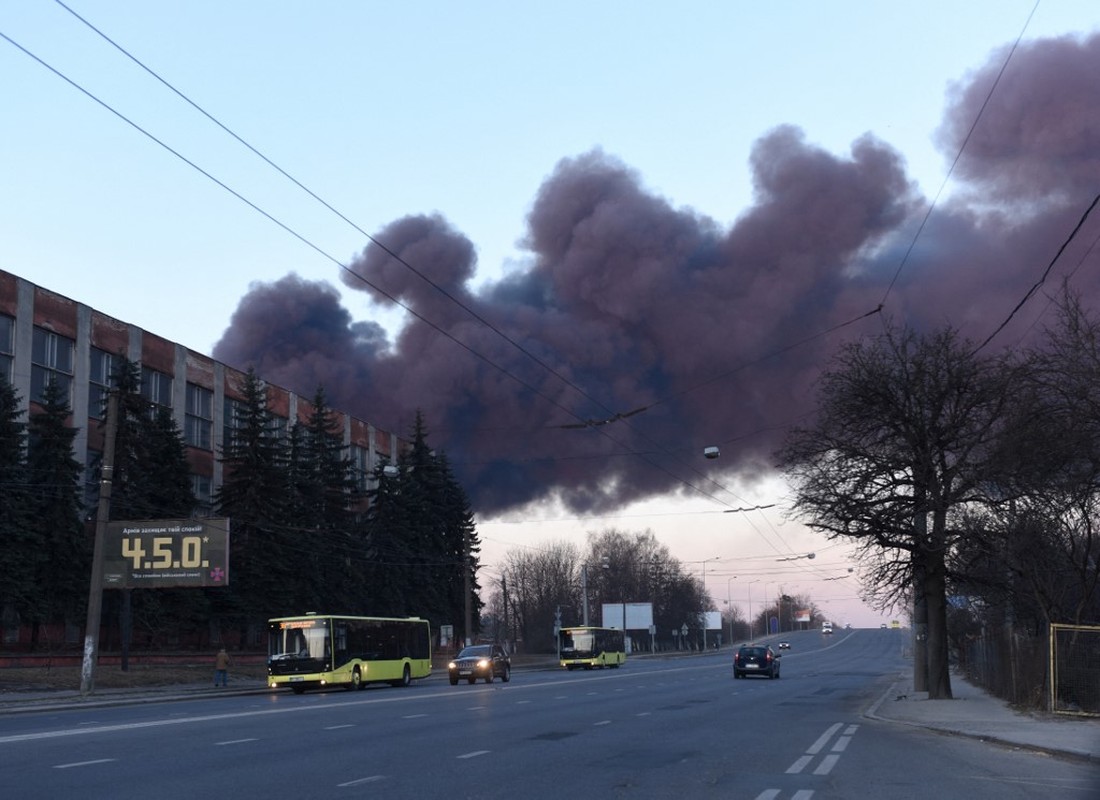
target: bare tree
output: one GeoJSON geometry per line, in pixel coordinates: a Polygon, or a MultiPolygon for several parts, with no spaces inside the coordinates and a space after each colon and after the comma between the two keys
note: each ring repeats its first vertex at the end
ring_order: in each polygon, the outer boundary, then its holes
{"type": "MultiPolygon", "coordinates": [[[[527,652],[550,652],[554,650],[554,624],[559,615],[565,618],[579,607],[579,586],[575,579],[579,557],[578,549],[573,544],[560,542],[549,544],[538,549],[522,549],[509,551],[505,559],[503,586],[507,587],[509,627],[527,652]]],[[[501,614],[505,610],[501,600],[501,614]]]]}
{"type": "Polygon", "coordinates": [[[841,350],[820,381],[816,426],[792,430],[779,456],[779,466],[786,471],[795,488],[795,514],[817,531],[864,544],[864,552],[883,556],[864,577],[887,588],[893,598],[912,592],[917,636],[925,651],[915,659],[914,678],[919,687],[925,677],[930,698],[951,698],[946,621],[947,558],[961,532],[951,522],[972,503],[984,503],[983,487],[990,471],[987,466],[1006,408],[1006,370],[999,360],[981,357],[950,328],[924,337],[912,331],[889,328],[879,337],[850,344],[841,350]]]}
{"type": "Polygon", "coordinates": [[[998,574],[1011,588],[1002,596],[1015,620],[1033,619],[1042,629],[1051,621],[1078,622],[1095,620],[1100,613],[1100,334],[1100,323],[1086,315],[1078,298],[1064,292],[1057,323],[1048,330],[1042,348],[1030,353],[1020,379],[1014,387],[1011,435],[1003,442],[998,485],[1006,499],[976,524],[987,534],[968,554],[975,560],[965,568],[970,579],[995,585],[998,574]]]}

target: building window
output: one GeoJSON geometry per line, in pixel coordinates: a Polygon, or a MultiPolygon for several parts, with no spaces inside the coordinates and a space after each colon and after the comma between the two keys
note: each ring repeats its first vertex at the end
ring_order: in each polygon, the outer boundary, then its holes
{"type": "Polygon", "coordinates": [[[371,474],[370,452],[368,448],[353,444],[350,447],[350,456],[356,488],[360,491],[367,491],[368,485],[371,474]]]}
{"type": "Polygon", "coordinates": [[[12,382],[12,366],[14,358],[14,341],[15,319],[4,315],[0,315],[0,378],[10,383],[12,382]]]}
{"type": "Polygon", "coordinates": [[[46,388],[51,382],[58,384],[71,404],[71,389],[73,370],[73,357],[75,345],[73,340],[36,326],[33,330],[32,353],[31,400],[41,402],[46,388]]]}
{"type": "Polygon", "coordinates": [[[213,419],[212,415],[213,395],[212,391],[203,387],[188,383],[186,389],[185,425],[184,436],[186,444],[198,448],[208,450],[212,449],[212,435],[213,419]]]}
{"type": "Polygon", "coordinates": [[[102,419],[106,416],[107,398],[110,390],[116,386],[116,377],[117,357],[105,351],[92,347],[90,355],[90,366],[88,400],[88,416],[97,419],[102,419]]]}
{"type": "Polygon", "coordinates": [[[141,395],[152,404],[170,409],[172,408],[172,390],[173,380],[171,376],[146,367],[142,367],[142,378],[141,395]]]}
{"type": "Polygon", "coordinates": [[[236,430],[243,424],[240,416],[243,412],[244,406],[240,400],[226,396],[223,403],[223,448],[230,448],[236,443],[236,430]]]}
{"type": "Polygon", "coordinates": [[[210,477],[201,475],[191,474],[191,481],[192,495],[194,495],[196,502],[194,513],[197,516],[210,516],[213,510],[212,493],[212,481],[210,477]]]}
{"type": "Polygon", "coordinates": [[[98,508],[100,489],[101,466],[103,456],[101,452],[89,449],[86,455],[83,478],[83,494],[85,513],[85,519],[89,521],[95,519],[98,513],[98,508]]]}

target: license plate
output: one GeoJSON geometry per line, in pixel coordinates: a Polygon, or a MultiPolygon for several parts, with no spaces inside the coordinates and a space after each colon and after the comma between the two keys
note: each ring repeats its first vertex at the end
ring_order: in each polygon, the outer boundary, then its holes
{"type": "Polygon", "coordinates": [[[747,670],[748,669],[756,669],[760,666],[757,664],[753,664],[751,663],[746,665],[747,670]]]}
{"type": "Polygon", "coordinates": [[[465,670],[459,670],[459,675],[462,676],[468,676],[472,674],[472,670],[467,669],[465,670]]]}
{"type": "Polygon", "coordinates": [[[304,678],[300,676],[293,676],[289,678],[290,682],[299,682],[304,681],[304,678]]]}

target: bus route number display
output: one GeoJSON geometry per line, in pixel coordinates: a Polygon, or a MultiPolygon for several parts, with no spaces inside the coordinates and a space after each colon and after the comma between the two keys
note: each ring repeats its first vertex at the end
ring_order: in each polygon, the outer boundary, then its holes
{"type": "Polygon", "coordinates": [[[121,521],[108,522],[104,546],[103,587],[110,588],[211,587],[228,585],[229,566],[228,559],[229,520],[225,518],[121,521]]]}

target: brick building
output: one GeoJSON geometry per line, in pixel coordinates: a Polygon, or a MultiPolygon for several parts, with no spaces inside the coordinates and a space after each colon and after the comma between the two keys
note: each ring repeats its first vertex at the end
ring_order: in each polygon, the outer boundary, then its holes
{"type": "MultiPolygon", "coordinates": [[[[120,352],[142,368],[142,394],[151,402],[170,409],[184,437],[194,493],[200,504],[197,514],[207,513],[223,472],[217,456],[234,417],[233,404],[239,400],[244,373],[128,323],[113,318],[0,269],[0,375],[12,383],[26,412],[52,379],[68,389],[74,424],[79,430],[74,443],[74,457],[85,465],[89,507],[94,509],[97,478],[87,468],[102,452],[103,436],[100,423],[109,379],[120,352]]],[[[397,436],[341,412],[334,412],[343,429],[343,439],[356,469],[361,488],[366,488],[369,474],[381,459],[395,460],[402,443],[397,436]]],[[[306,421],[313,407],[309,399],[268,383],[268,408],[286,428],[294,421],[306,421]]]]}

